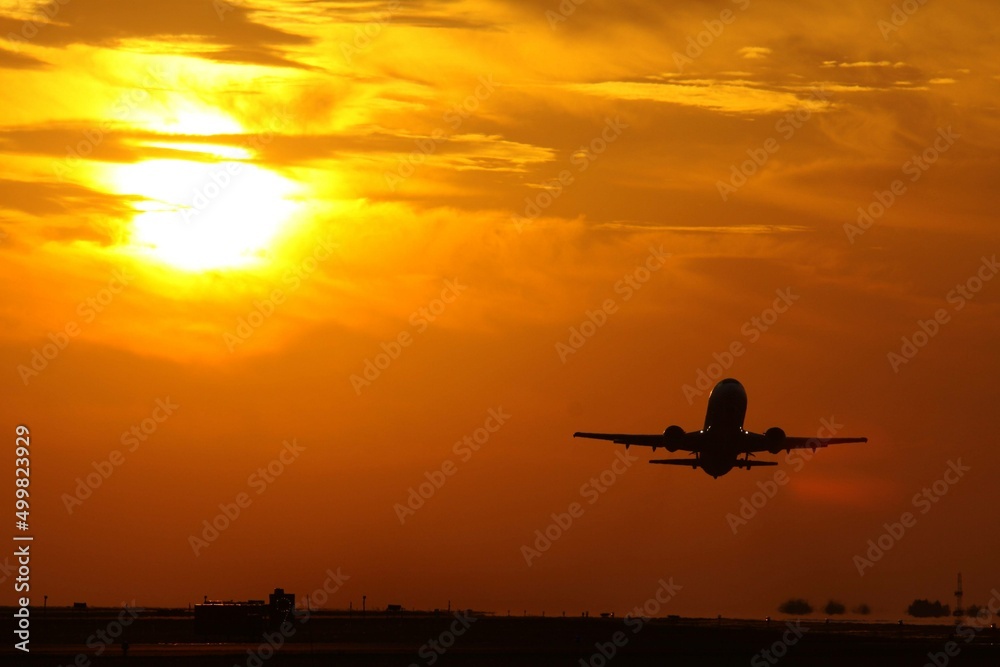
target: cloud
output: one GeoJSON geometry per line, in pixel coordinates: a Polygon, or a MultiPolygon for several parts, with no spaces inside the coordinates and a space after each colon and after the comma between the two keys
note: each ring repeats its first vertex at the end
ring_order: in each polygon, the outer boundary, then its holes
{"type": "Polygon", "coordinates": [[[453,136],[442,144],[442,154],[448,156],[447,160],[458,170],[477,169],[523,173],[530,165],[551,162],[555,152],[547,148],[506,140],[499,136],[469,134],[453,136]]]}
{"type": "Polygon", "coordinates": [[[787,111],[803,108],[818,111],[828,106],[813,97],[800,97],[793,93],[781,90],[772,90],[740,82],[723,82],[711,80],[692,80],[681,83],[656,83],[625,81],[613,81],[598,83],[567,85],[567,89],[591,95],[624,100],[641,100],[675,104],[725,112],[759,114],[787,111]]]}
{"type": "Polygon", "coordinates": [[[809,226],[786,224],[754,224],[732,225],[727,226],[713,225],[698,226],[694,225],[675,225],[652,222],[631,220],[617,220],[606,223],[597,223],[592,227],[619,230],[648,231],[656,231],[705,234],[776,234],[808,232],[812,230],[809,226]]]}
{"type": "Polygon", "coordinates": [[[825,68],[839,67],[840,68],[902,68],[907,66],[905,62],[893,62],[885,60],[881,61],[876,61],[840,62],[833,60],[823,62],[821,66],[825,68]]]}
{"type": "Polygon", "coordinates": [[[108,248],[121,240],[121,223],[133,213],[131,204],[137,199],[130,196],[104,192],[76,184],[51,181],[25,181],[0,179],[0,210],[13,213],[17,241],[35,245],[49,241],[70,244],[81,241],[108,248]]]}
{"type": "MultiPolygon", "coordinates": [[[[0,153],[27,155],[57,156],[63,159],[53,165],[53,174],[56,166],[72,170],[81,162],[80,158],[67,158],[69,148],[85,144],[92,152],[87,153],[87,159],[123,162],[136,162],[144,157],[144,152],[135,146],[129,146],[126,141],[127,133],[123,131],[96,132],[97,123],[77,123],[75,124],[42,124],[34,126],[14,127],[0,129],[0,153]],[[94,137],[99,137],[100,140],[95,147],[94,137]]],[[[140,136],[149,136],[146,132],[140,136]]]]}
{"type": "Polygon", "coordinates": [[[766,59],[772,52],[771,48],[764,47],[758,47],[748,46],[746,47],[742,47],[738,52],[744,59],[753,60],[759,60],[766,59]]]}
{"type": "Polygon", "coordinates": [[[280,48],[311,43],[310,38],[251,20],[252,12],[241,3],[213,2],[206,0],[179,0],[169,3],[138,3],[127,0],[91,0],[87,2],[55,3],[50,21],[37,20],[28,22],[10,15],[0,15],[0,34],[31,35],[24,43],[45,47],[63,47],[74,43],[114,48],[135,40],[154,40],[163,42],[166,52],[173,52],[171,44],[178,41],[220,46],[219,57],[207,50],[203,57],[228,62],[268,63],[281,66],[300,67],[301,65],[285,58],[280,48]],[[25,34],[25,26],[30,24],[30,30],[25,34]]]}
{"type": "Polygon", "coordinates": [[[7,69],[33,69],[47,67],[48,63],[44,61],[28,55],[6,49],[0,48],[0,68],[7,69]]]}

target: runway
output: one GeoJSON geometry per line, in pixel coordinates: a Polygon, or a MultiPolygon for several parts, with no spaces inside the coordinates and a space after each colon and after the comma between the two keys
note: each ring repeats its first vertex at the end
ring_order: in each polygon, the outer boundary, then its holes
{"type": "Polygon", "coordinates": [[[196,641],[191,617],[143,615],[122,635],[130,642],[126,657],[119,641],[106,645],[94,639],[96,631],[107,625],[108,616],[95,612],[84,617],[70,615],[45,619],[36,628],[30,656],[4,647],[0,659],[5,664],[85,667],[108,664],[123,665],[245,666],[284,665],[381,665],[429,667],[433,665],[568,665],[579,666],[693,664],[732,665],[923,665],[934,661],[968,665],[1000,665],[1000,643],[996,630],[986,628],[955,635],[955,627],[945,625],[771,620],[767,622],[724,619],[653,619],[643,624],[637,619],[607,618],[478,616],[462,625],[454,614],[383,616],[315,614],[285,635],[273,632],[257,641],[196,641]]]}

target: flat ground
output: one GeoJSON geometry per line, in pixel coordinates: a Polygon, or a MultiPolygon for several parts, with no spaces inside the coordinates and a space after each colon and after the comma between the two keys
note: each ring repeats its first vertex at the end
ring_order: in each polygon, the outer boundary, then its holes
{"type": "MultiPolygon", "coordinates": [[[[38,611],[32,619],[31,654],[14,651],[9,638],[0,649],[0,664],[33,665],[135,665],[231,666],[380,665],[563,665],[603,667],[607,665],[854,665],[905,666],[1000,665],[1000,636],[994,629],[968,630],[956,637],[954,626],[915,624],[803,621],[794,632],[784,619],[757,621],[656,618],[641,626],[635,619],[480,616],[463,624],[453,614],[396,616],[319,614],[294,621],[284,638],[272,633],[272,643],[282,643],[276,652],[261,639],[233,636],[196,637],[192,617],[180,611],[148,610],[123,630],[130,647],[126,658],[118,640],[106,647],[98,632],[118,632],[114,625],[121,610],[93,610],[83,614],[53,609],[43,618],[38,611]]],[[[5,637],[14,636],[10,613],[4,612],[5,637]]]]}

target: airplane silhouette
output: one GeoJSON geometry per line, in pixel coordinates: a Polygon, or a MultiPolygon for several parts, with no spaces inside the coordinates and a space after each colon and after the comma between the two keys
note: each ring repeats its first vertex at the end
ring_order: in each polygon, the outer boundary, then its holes
{"type": "Polygon", "coordinates": [[[689,466],[693,469],[701,468],[715,479],[735,468],[778,465],[776,461],[751,461],[750,457],[757,452],[777,454],[782,450],[803,449],[815,449],[834,444],[857,443],[867,442],[868,438],[811,438],[787,436],[782,428],[772,427],[762,434],[744,430],[743,426],[747,405],[746,391],[739,381],[728,377],[720,381],[713,389],[709,397],[704,427],[701,431],[687,432],[678,425],[669,426],[662,434],[624,434],[576,432],[573,436],[613,441],[617,444],[624,444],[627,450],[631,445],[651,447],[654,451],[661,446],[672,453],[678,450],[694,453],[694,459],[653,459],[648,463],[689,466]]]}

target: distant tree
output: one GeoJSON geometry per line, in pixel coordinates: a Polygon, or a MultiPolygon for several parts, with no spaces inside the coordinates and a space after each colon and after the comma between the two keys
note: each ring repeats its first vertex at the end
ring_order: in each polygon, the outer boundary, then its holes
{"type": "Polygon", "coordinates": [[[829,600],[824,609],[825,614],[830,615],[840,615],[844,614],[846,610],[845,605],[839,602],[833,600],[829,600]]]}
{"type": "Polygon", "coordinates": [[[865,615],[869,615],[871,612],[870,606],[866,603],[862,603],[856,607],[852,610],[854,614],[865,615]]]}
{"type": "Polygon", "coordinates": [[[778,609],[780,613],[792,615],[807,615],[813,613],[813,608],[806,600],[799,598],[794,598],[786,601],[781,604],[778,609]]]}
{"type": "Polygon", "coordinates": [[[965,613],[968,617],[973,618],[979,615],[980,612],[983,608],[978,605],[973,604],[968,606],[965,611],[965,613]]]}
{"type": "Polygon", "coordinates": [[[918,599],[909,605],[907,612],[911,616],[920,618],[933,617],[941,617],[950,615],[950,606],[944,605],[939,601],[931,602],[925,599],[918,599]]]}

